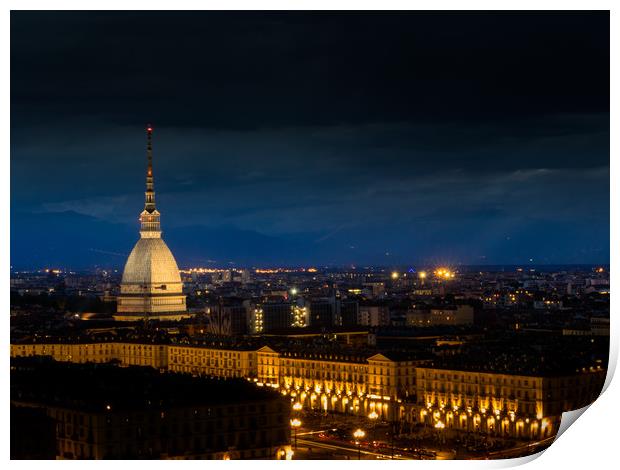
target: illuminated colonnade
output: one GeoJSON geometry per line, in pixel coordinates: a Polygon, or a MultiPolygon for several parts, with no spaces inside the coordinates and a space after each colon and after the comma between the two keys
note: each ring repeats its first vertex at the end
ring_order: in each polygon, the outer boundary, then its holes
{"type": "Polygon", "coordinates": [[[528,439],[541,439],[555,435],[560,424],[562,412],[581,408],[595,399],[605,380],[605,372],[601,367],[579,370],[573,376],[537,376],[490,372],[441,369],[421,366],[416,369],[417,404],[408,411],[409,419],[440,429],[450,429],[508,437],[528,439]]]}
{"type": "Polygon", "coordinates": [[[257,351],[258,371],[257,383],[278,389],[283,395],[290,396],[293,403],[300,403],[303,408],[318,411],[360,415],[365,416],[374,411],[381,420],[396,421],[405,415],[402,397],[413,397],[415,390],[415,361],[408,359],[400,361],[393,360],[383,354],[361,355],[306,351],[293,351],[277,352],[266,346],[257,351]]]}

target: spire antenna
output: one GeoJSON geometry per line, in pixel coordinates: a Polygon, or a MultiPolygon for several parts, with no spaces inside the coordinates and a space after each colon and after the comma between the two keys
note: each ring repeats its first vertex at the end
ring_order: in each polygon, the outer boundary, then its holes
{"type": "Polygon", "coordinates": [[[141,237],[159,237],[161,233],[160,224],[160,216],[155,204],[155,197],[153,171],[152,141],[153,126],[148,123],[146,127],[147,139],[147,164],[146,181],[145,204],[144,211],[140,214],[141,228],[141,237]]]}
{"type": "Polygon", "coordinates": [[[147,124],[146,130],[147,132],[147,167],[146,182],[145,205],[145,210],[150,213],[155,210],[155,200],[153,172],[152,159],[153,161],[152,150],[152,136],[153,128],[151,124],[147,124]]]}
{"type": "Polygon", "coordinates": [[[146,127],[147,135],[147,155],[148,163],[147,176],[151,176],[152,178],[152,136],[153,128],[151,124],[147,124],[147,129],[146,127]]]}

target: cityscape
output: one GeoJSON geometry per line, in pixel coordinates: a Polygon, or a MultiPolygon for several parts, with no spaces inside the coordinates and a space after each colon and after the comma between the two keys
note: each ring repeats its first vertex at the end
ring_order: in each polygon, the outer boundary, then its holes
{"type": "MultiPolygon", "coordinates": [[[[176,123],[165,120],[139,123],[132,118],[122,124],[138,136],[119,142],[119,155],[133,154],[119,176],[107,171],[98,148],[76,160],[81,172],[98,174],[72,180],[73,156],[59,172],[57,190],[34,185],[43,170],[34,163],[47,149],[20,141],[36,105],[24,104],[15,117],[16,148],[12,150],[12,180],[26,186],[11,195],[10,351],[10,459],[333,460],[397,460],[508,459],[536,454],[552,445],[564,413],[588,406],[600,395],[607,375],[610,337],[609,192],[609,149],[602,145],[583,172],[582,196],[593,210],[585,216],[577,203],[559,210],[573,188],[559,185],[540,206],[539,218],[557,227],[512,235],[526,218],[517,214],[524,202],[508,193],[492,193],[507,206],[500,210],[461,207],[464,216],[480,223],[473,237],[469,225],[447,225],[451,237],[420,230],[420,246],[389,233],[437,223],[430,215],[386,224],[391,208],[371,205],[381,191],[368,189],[368,199],[353,198],[334,226],[325,226],[324,200],[308,207],[289,200],[301,217],[324,230],[312,245],[292,242],[277,230],[296,221],[286,220],[265,229],[265,253],[239,241],[250,232],[241,225],[216,248],[204,243],[204,228],[190,225],[196,240],[183,246],[177,232],[189,229],[177,220],[198,223],[211,206],[200,191],[176,179],[189,170],[173,164],[176,123]],[[19,235],[36,229],[41,244],[19,235]],[[128,223],[123,222],[125,208],[136,208],[128,223]],[[493,229],[493,219],[501,218],[501,237],[493,229]],[[511,236],[520,237],[520,246],[510,248],[511,236]],[[61,194],[74,182],[72,199],[61,194]],[[83,229],[95,220],[100,232],[83,229]],[[342,244],[354,226],[359,233],[342,244]],[[562,217],[579,221],[563,226],[562,217]],[[367,256],[357,252],[374,244],[367,256]],[[22,180],[26,163],[33,170],[22,180]],[[108,202],[93,206],[92,197],[108,202]],[[44,204],[31,203],[32,193],[44,204]],[[511,210],[517,223],[507,223],[511,210]]],[[[263,38],[269,28],[315,26],[319,13],[223,12],[207,19],[240,28],[257,27],[248,37],[263,38]]],[[[70,24],[123,25],[122,19],[168,21],[158,13],[17,12],[11,21],[32,28],[57,18],[70,24]]],[[[547,189],[547,172],[568,174],[583,154],[558,156],[568,137],[544,163],[562,170],[531,169],[510,169],[513,179],[539,197],[547,189]]],[[[243,177],[235,189],[253,217],[237,219],[252,222],[271,211],[278,214],[287,192],[276,201],[258,197],[243,177]]],[[[532,17],[569,35],[574,20],[593,30],[609,15],[540,15],[532,17]]],[[[593,149],[608,136],[608,114],[569,125],[579,136],[590,135],[593,149]]],[[[408,15],[365,16],[387,35],[390,27],[410,27],[408,15]]],[[[338,24],[358,35],[352,16],[330,14],[323,26],[338,24]]],[[[371,178],[395,182],[375,168],[376,159],[358,163],[371,178]]],[[[385,157],[398,173],[412,170],[410,158],[385,157]]],[[[450,224],[444,200],[423,199],[450,224]]],[[[431,21],[466,24],[466,17],[436,15],[431,21]]],[[[520,29],[520,19],[499,14],[495,20],[520,29]]],[[[196,157],[196,180],[213,162],[196,157]]],[[[254,176],[266,184],[288,179],[282,174],[254,176]]],[[[312,201],[327,176],[298,201],[312,201]]],[[[244,213],[222,198],[222,213],[244,213]]],[[[397,191],[397,204],[407,208],[409,192],[397,191]]],[[[375,141],[372,145],[397,154],[404,151],[375,141]]],[[[461,190],[464,206],[477,184],[461,190]]],[[[170,14],[175,28],[192,21],[170,14]]],[[[581,104],[580,112],[594,113],[595,105],[581,104]]],[[[71,107],[59,111],[61,121],[75,111],[71,107]]],[[[29,101],[16,92],[13,101],[29,101]]],[[[16,47],[29,48],[16,36],[16,47]]],[[[148,38],[141,30],[134,38],[148,38]]]]}

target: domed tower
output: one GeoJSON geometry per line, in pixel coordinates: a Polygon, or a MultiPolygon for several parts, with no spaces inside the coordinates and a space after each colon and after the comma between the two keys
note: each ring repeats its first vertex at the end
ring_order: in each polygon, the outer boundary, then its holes
{"type": "Polygon", "coordinates": [[[117,312],[114,319],[123,321],[143,319],[176,320],[190,316],[186,310],[186,299],[182,292],[182,284],[177,264],[170,250],[161,237],[160,214],[155,205],[155,198],[152,163],[152,127],[147,125],[147,156],[148,162],[146,178],[145,206],[140,216],[140,238],[130,254],[126,263],[122,278],[120,292],[117,301],[117,312]]]}

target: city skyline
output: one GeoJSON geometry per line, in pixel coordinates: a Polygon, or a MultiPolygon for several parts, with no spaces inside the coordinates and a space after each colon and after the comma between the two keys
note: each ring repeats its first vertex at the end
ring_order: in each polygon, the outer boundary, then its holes
{"type": "Polygon", "coordinates": [[[549,448],[578,415],[600,397],[614,369],[610,256],[610,11],[329,11],[11,11],[10,304],[10,460],[345,460],[490,460],[532,458],[549,448]]]}
{"type": "Polygon", "coordinates": [[[78,268],[121,266],[135,240],[136,212],[140,209],[143,151],[140,130],[152,119],[158,134],[155,150],[161,211],[169,214],[162,229],[181,265],[314,265],[605,264],[609,262],[609,34],[606,14],[353,14],[182,12],[12,13],[12,32],[11,263],[19,269],[56,265],[78,268]],[[176,35],[174,48],[152,30],[176,35]],[[113,38],[102,33],[110,26],[120,33],[113,38]],[[46,226],[43,240],[33,228],[46,226]]]}

